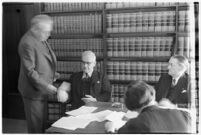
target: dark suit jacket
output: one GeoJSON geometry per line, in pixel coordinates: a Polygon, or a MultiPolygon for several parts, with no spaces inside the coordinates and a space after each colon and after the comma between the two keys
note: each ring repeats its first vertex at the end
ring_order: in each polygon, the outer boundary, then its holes
{"type": "Polygon", "coordinates": [[[23,97],[40,100],[44,98],[47,93],[47,85],[52,83],[55,76],[56,66],[56,59],[55,55],[49,45],[48,44],[49,50],[47,48],[44,44],[36,39],[31,31],[28,31],[21,39],[19,44],[18,51],[20,58],[21,61],[19,79],[18,84],[18,88],[23,97]],[[48,50],[49,51],[51,52],[49,54],[48,50]]]}
{"type": "MultiPolygon", "coordinates": [[[[93,71],[91,78],[90,91],[90,95],[97,99],[97,101],[101,101],[106,102],[110,101],[111,93],[110,83],[106,75],[101,73],[97,71],[93,71]]],[[[77,72],[79,73],[74,73],[70,78],[71,87],[70,98],[70,103],[72,104],[72,108],[74,109],[79,107],[85,104],[84,103],[81,99],[82,97],[83,99],[83,95],[82,86],[81,84],[82,80],[83,72],[77,72]]]]}
{"type": "Polygon", "coordinates": [[[118,133],[142,133],[189,133],[190,131],[190,119],[191,121],[190,115],[186,112],[174,109],[163,109],[159,108],[156,106],[150,106],[148,107],[143,109],[141,113],[135,118],[131,119],[122,127],[118,130],[118,133]]]}
{"type": "MultiPolygon", "coordinates": [[[[178,104],[185,104],[189,103],[190,99],[190,90],[189,92],[190,85],[190,81],[188,74],[183,74],[185,75],[181,76],[176,85],[172,88],[174,92],[174,96],[170,99],[173,103],[178,104]]],[[[167,98],[168,92],[170,91],[172,82],[172,77],[170,75],[166,74],[165,74],[161,76],[158,83],[157,83],[155,87],[156,91],[156,100],[159,101],[163,98],[167,98]]]]}

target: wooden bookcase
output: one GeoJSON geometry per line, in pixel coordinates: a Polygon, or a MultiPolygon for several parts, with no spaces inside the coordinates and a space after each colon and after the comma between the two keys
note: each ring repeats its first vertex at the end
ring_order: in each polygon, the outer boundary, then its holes
{"type": "MultiPolygon", "coordinates": [[[[112,85],[112,102],[116,101],[121,102],[123,97],[122,96],[126,85],[132,80],[132,76],[129,76],[132,72],[136,72],[133,76],[140,75],[136,79],[144,79],[153,86],[156,83],[161,73],[167,72],[164,69],[170,57],[175,54],[183,54],[190,58],[190,51],[189,36],[189,7],[188,3],[159,3],[153,2],[148,4],[142,3],[65,3],[40,3],[41,14],[46,14],[51,15],[55,23],[54,30],[49,40],[50,43],[57,56],[57,60],[63,64],[63,67],[59,67],[61,74],[69,74],[59,81],[68,81],[69,75],[81,69],[65,69],[65,66],[73,66],[74,63],[77,68],[81,59],[80,55],[83,50],[87,50],[91,47],[94,52],[99,54],[97,60],[99,64],[98,70],[102,70],[103,72],[107,73],[112,85]],[[150,76],[148,70],[144,76],[144,69],[142,72],[142,67],[148,65],[154,70],[152,76],[158,76],[154,79],[149,79],[150,76]],[[147,48],[151,41],[152,46],[160,50],[152,50],[151,55],[147,53],[147,48]],[[139,50],[144,44],[145,48],[144,54],[140,50],[131,52],[132,44],[139,50]],[[139,64],[142,66],[140,70],[132,71],[132,64],[139,66],[139,64]],[[73,52],[80,52],[74,56],[73,52]],[[156,64],[154,68],[149,65],[156,64]],[[125,63],[127,63],[127,69],[125,69],[125,63]],[[158,64],[162,66],[158,70],[158,64]],[[125,71],[128,78],[125,79],[125,71]],[[119,78],[118,72],[120,71],[121,74],[119,78]],[[160,54],[161,49],[164,53],[160,54]],[[136,43],[138,43],[138,48],[136,47],[136,43]],[[182,46],[184,42],[186,46],[182,46]],[[123,64],[123,68],[119,69],[123,64]],[[80,48],[84,46],[87,48],[80,48]],[[98,45],[93,48],[97,43],[98,45]],[[111,66],[112,66],[112,70],[110,71],[111,66]],[[164,48],[160,47],[163,45],[164,48]]],[[[56,101],[56,97],[51,97],[50,104],[58,104],[59,111],[55,111],[55,114],[65,111],[67,105],[62,105],[56,101]]],[[[54,118],[58,119],[61,115],[54,118]]]]}

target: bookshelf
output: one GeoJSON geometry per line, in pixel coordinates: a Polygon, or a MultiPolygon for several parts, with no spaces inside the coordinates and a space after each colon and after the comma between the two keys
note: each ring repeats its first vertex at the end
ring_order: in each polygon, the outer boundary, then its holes
{"type": "MultiPolygon", "coordinates": [[[[123,102],[123,94],[127,84],[132,80],[136,80],[140,79],[146,81],[153,86],[158,80],[161,74],[167,72],[165,66],[166,68],[169,58],[174,54],[181,54],[190,57],[189,28],[189,15],[188,13],[189,7],[187,3],[178,3],[174,2],[160,3],[155,2],[145,3],[138,3],[134,2],[130,3],[122,2],[118,3],[41,3],[40,5],[41,13],[51,15],[55,25],[51,36],[49,40],[51,46],[55,52],[58,60],[58,65],[57,69],[61,74],[60,82],[63,80],[67,81],[72,73],[80,70],[80,60],[81,52],[85,50],[92,50],[97,56],[97,69],[106,72],[111,83],[112,95],[111,101],[123,102]]],[[[58,104],[55,96],[51,100],[58,104]]]]}

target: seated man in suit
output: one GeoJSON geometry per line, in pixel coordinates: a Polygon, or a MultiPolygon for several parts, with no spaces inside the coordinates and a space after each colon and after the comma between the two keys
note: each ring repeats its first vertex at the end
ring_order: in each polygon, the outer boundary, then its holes
{"type": "Polygon", "coordinates": [[[129,110],[138,112],[139,114],[137,117],[129,119],[121,128],[117,129],[116,127],[116,123],[114,122],[106,122],[105,127],[107,132],[115,132],[115,130],[119,130],[116,132],[123,134],[130,133],[128,134],[141,133],[190,133],[191,129],[191,120],[190,113],[175,108],[173,109],[165,108],[161,108],[157,103],[155,100],[155,89],[151,86],[142,81],[135,81],[137,82],[132,82],[128,87],[124,97],[125,105],[128,109],[129,110]]]}
{"type": "Polygon", "coordinates": [[[186,72],[188,68],[188,59],[183,56],[179,55],[175,55],[170,58],[168,68],[168,73],[161,76],[158,82],[155,87],[156,91],[156,99],[161,105],[173,102],[172,103],[177,105],[180,107],[188,107],[188,103],[190,102],[190,90],[189,92],[190,86],[190,80],[188,75],[186,72]]]}
{"type": "Polygon", "coordinates": [[[111,93],[110,83],[106,75],[97,71],[94,70],[94,68],[96,64],[96,58],[95,54],[91,51],[86,51],[82,53],[82,69],[83,71],[76,73],[72,74],[70,78],[70,80],[69,89],[66,91],[69,91],[69,96],[65,96],[64,97],[64,92],[58,92],[58,100],[62,102],[65,102],[68,98],[69,97],[69,101],[72,105],[72,109],[76,109],[85,104],[91,102],[101,101],[106,102],[110,101],[111,93]]]}

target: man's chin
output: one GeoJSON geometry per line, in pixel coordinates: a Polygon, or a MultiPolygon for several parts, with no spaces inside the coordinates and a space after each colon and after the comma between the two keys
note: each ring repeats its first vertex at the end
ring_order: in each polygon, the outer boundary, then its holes
{"type": "Polygon", "coordinates": [[[168,75],[172,76],[173,75],[169,72],[168,71],[168,75]]]}

